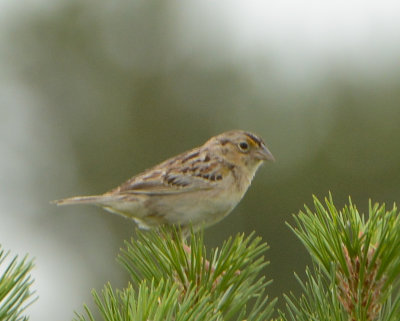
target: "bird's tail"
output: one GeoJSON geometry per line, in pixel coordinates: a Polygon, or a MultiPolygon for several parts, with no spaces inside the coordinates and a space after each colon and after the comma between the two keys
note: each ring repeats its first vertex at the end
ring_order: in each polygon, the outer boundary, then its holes
{"type": "Polygon", "coordinates": [[[110,197],[102,195],[95,195],[93,196],[79,196],[73,197],[57,200],[50,202],[60,206],[66,205],[85,204],[95,204],[99,205],[103,204],[109,200],[110,200],[110,197]]]}

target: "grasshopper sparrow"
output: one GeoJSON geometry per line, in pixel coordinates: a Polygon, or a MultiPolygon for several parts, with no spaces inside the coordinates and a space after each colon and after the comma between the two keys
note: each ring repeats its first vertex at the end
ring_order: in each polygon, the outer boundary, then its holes
{"type": "Polygon", "coordinates": [[[59,205],[82,204],[93,204],[112,212],[134,220],[142,228],[152,228],[163,224],[170,225],[179,225],[183,231],[188,229],[192,225],[195,231],[203,226],[209,226],[219,221],[229,214],[241,199],[247,190],[259,166],[265,161],[273,161],[274,157],[259,136],[242,130],[233,130],[213,137],[201,146],[169,159],[154,167],[130,179],[118,187],[102,195],[90,196],[78,196],[55,201],[59,205]]]}

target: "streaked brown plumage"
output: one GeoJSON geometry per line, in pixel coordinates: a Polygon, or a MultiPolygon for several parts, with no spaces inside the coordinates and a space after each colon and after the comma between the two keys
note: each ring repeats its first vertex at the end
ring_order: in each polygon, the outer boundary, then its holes
{"type": "Polygon", "coordinates": [[[141,228],[147,228],[156,227],[163,224],[180,226],[183,230],[191,225],[196,229],[214,224],[230,213],[246,192],[258,168],[264,160],[275,160],[261,138],[254,134],[240,130],[236,130],[223,133],[211,138],[203,145],[172,158],[133,177],[118,187],[102,195],[90,196],[79,196],[55,201],[58,205],[81,204],[92,204],[102,207],[107,210],[135,220],[141,228]]]}

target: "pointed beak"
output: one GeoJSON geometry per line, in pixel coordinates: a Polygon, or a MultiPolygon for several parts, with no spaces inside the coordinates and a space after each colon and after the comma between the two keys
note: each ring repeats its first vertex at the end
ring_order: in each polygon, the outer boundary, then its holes
{"type": "Polygon", "coordinates": [[[274,163],[275,159],[274,157],[267,147],[263,144],[262,144],[261,148],[256,151],[255,156],[258,159],[264,161],[273,161],[274,163]]]}

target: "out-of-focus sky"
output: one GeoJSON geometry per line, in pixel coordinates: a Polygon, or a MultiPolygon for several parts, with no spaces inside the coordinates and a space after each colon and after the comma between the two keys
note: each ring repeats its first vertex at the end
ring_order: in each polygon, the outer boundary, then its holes
{"type": "Polygon", "coordinates": [[[233,233],[256,230],[271,246],[267,276],[274,279],[271,296],[298,289],[292,271],[303,273],[308,256],[284,224],[306,203],[311,204],[311,193],[323,197],[331,190],[341,206],[350,194],[364,210],[369,198],[390,203],[398,200],[400,193],[400,153],[398,143],[400,136],[400,5],[397,1],[176,1],[168,3],[161,1],[12,1],[0,0],[0,244],[13,253],[35,257],[36,267],[33,273],[39,300],[26,311],[32,320],[72,319],[74,310],[81,311],[83,302],[91,302],[90,288],[100,288],[109,280],[116,287],[123,287],[127,280],[115,260],[124,239],[131,237],[134,225],[94,208],[57,208],[47,202],[53,199],[79,194],[100,193],[112,188],[134,174],[180,152],[202,143],[211,136],[228,129],[237,128],[252,130],[263,136],[277,159],[276,163],[263,166],[244,200],[230,216],[205,232],[209,246],[216,246],[233,233]]]}

